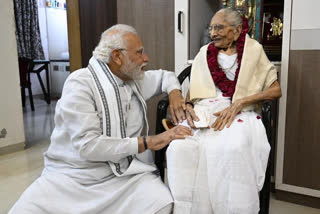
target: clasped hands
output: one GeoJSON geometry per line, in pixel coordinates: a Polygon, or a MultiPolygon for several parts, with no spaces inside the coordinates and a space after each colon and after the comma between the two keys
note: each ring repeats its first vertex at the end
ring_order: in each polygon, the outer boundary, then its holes
{"type": "MultiPolygon", "coordinates": [[[[170,104],[169,107],[173,122],[176,124],[180,123],[186,119],[191,128],[196,128],[193,121],[199,121],[199,119],[195,113],[193,106],[189,104],[186,104],[180,90],[176,90],[171,91],[169,95],[169,100],[170,104]]],[[[187,136],[192,136],[191,129],[185,126],[180,125],[166,131],[160,134],[153,136],[147,137],[147,147],[152,150],[159,150],[163,148],[167,145],[173,140],[178,139],[183,139],[187,136]]],[[[214,113],[217,118],[215,122],[211,126],[215,131],[222,130],[225,126],[229,127],[236,116],[241,110],[243,106],[242,101],[237,101],[225,109],[221,111],[214,113]]],[[[139,147],[138,151],[142,153],[145,149],[141,136],[139,139],[139,147]]]]}
{"type": "MultiPolygon", "coordinates": [[[[183,120],[187,119],[188,123],[189,124],[191,128],[196,128],[193,121],[199,121],[199,119],[195,113],[193,106],[189,104],[185,104],[185,102],[179,90],[173,90],[169,95],[169,100],[170,104],[169,107],[173,122],[176,124],[179,122],[181,123],[183,120]]],[[[215,121],[211,126],[215,131],[220,131],[224,129],[225,127],[229,128],[237,115],[242,109],[244,106],[242,101],[241,100],[237,100],[228,107],[221,111],[214,113],[213,115],[217,117],[215,121]]]]}

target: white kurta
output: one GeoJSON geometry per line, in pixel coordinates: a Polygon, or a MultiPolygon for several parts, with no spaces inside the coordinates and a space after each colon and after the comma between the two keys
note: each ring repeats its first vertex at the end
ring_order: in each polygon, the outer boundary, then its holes
{"type": "MultiPolygon", "coordinates": [[[[134,155],[141,160],[153,167],[151,154],[150,150],[138,155],[138,142],[136,137],[141,135],[144,123],[142,106],[129,85],[114,76],[118,83],[123,113],[125,121],[127,138],[106,137],[102,135],[102,118],[101,105],[98,101],[99,94],[95,89],[93,80],[88,69],[80,69],[69,76],[64,86],[62,97],[57,104],[55,118],[55,128],[51,137],[51,143],[48,150],[45,154],[45,167],[42,174],[23,194],[9,213],[85,213],[89,214],[98,213],[118,214],[127,213],[155,213],[172,202],[172,197],[168,189],[162,182],[156,172],[145,172],[119,177],[113,173],[107,161],[117,162],[130,155],[134,155]]],[[[161,70],[145,71],[145,78],[141,83],[141,91],[145,100],[164,92],[169,93],[174,89],[181,89],[174,73],[161,70]]]]}
{"type": "MultiPolygon", "coordinates": [[[[257,214],[259,210],[259,200],[258,193],[262,188],[270,149],[265,130],[259,115],[253,111],[238,114],[229,128],[225,128],[221,131],[216,131],[209,129],[194,130],[194,136],[188,137],[184,140],[175,140],[168,146],[167,153],[168,183],[172,194],[174,198],[174,214],[193,214],[204,213],[208,214],[212,213],[219,214],[257,214]]],[[[197,103],[195,107],[205,115],[209,115],[210,125],[214,122],[216,118],[213,114],[228,107],[231,103],[230,97],[223,97],[221,91],[217,88],[217,97],[204,99],[197,103]]],[[[237,63],[231,68],[237,55],[230,56],[223,54],[218,54],[218,61],[229,79],[234,80],[237,63]]],[[[183,125],[187,125],[186,120],[183,125]]]]}

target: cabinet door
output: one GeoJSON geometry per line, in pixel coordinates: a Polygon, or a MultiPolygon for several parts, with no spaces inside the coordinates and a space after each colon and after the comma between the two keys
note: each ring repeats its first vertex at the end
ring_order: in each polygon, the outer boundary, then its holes
{"type": "Polygon", "coordinates": [[[88,65],[89,60],[92,56],[92,52],[97,45],[100,40],[101,33],[113,25],[117,24],[117,11],[116,0],[79,0],[79,10],[80,30],[81,44],[82,62],[82,66],[85,67],[88,65]]]}
{"type": "MultiPolygon", "coordinates": [[[[146,52],[149,57],[149,61],[147,69],[164,69],[172,71],[174,70],[174,20],[173,16],[174,10],[174,1],[170,0],[147,0],[149,1],[141,0],[117,0],[117,9],[118,23],[128,24],[136,28],[142,40],[146,52]]],[[[155,134],[156,107],[159,100],[159,96],[148,101],[148,117],[150,128],[150,134],[155,134]]]]}
{"type": "Polygon", "coordinates": [[[117,23],[117,9],[116,0],[68,0],[67,3],[68,34],[69,44],[70,66],[71,72],[82,67],[86,67],[90,58],[95,47],[99,42],[101,33],[108,28],[117,23]]]}
{"type": "Polygon", "coordinates": [[[320,124],[320,114],[318,113],[320,108],[320,88],[319,84],[320,80],[320,45],[319,41],[320,29],[320,25],[315,16],[308,16],[305,14],[317,14],[318,10],[315,4],[320,5],[317,0],[312,4],[294,0],[285,0],[284,8],[284,27],[282,52],[281,79],[282,95],[279,106],[279,116],[277,150],[276,181],[276,197],[283,200],[315,207],[320,208],[320,158],[319,154],[320,148],[320,134],[319,130],[320,124]]]}
{"type": "Polygon", "coordinates": [[[173,11],[174,1],[170,0],[147,0],[149,1],[141,0],[117,0],[118,23],[132,25],[137,31],[142,40],[146,52],[150,59],[148,65],[147,69],[158,69],[160,68],[170,70],[174,69],[174,36],[173,27],[174,23],[173,18],[173,11]]]}

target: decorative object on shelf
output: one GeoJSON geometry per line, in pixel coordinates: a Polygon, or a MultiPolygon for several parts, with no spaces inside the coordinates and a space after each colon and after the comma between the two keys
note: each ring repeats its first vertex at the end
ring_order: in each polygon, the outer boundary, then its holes
{"type": "Polygon", "coordinates": [[[66,9],[66,1],[64,0],[46,0],[46,6],[50,8],[62,9],[66,9]]]}
{"type": "Polygon", "coordinates": [[[238,10],[241,14],[247,18],[250,26],[249,33],[250,37],[260,42],[264,47],[264,49],[268,57],[272,61],[281,61],[282,32],[283,30],[283,10],[284,0],[220,0],[220,7],[223,8],[229,7],[238,10]]]}
{"type": "Polygon", "coordinates": [[[283,1],[269,0],[265,0],[264,3],[263,17],[262,44],[264,47],[265,51],[267,55],[271,61],[281,61],[281,48],[282,44],[283,22],[283,1]]]}
{"type": "Polygon", "coordinates": [[[281,37],[282,35],[283,28],[283,24],[280,18],[273,17],[273,21],[272,25],[271,23],[272,27],[270,31],[272,31],[272,36],[277,37],[277,36],[281,37]]]}

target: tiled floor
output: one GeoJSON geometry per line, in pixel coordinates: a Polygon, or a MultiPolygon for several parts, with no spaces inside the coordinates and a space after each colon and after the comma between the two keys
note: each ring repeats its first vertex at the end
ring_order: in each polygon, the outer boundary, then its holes
{"type": "MultiPolygon", "coordinates": [[[[28,146],[25,150],[10,154],[0,156],[0,214],[9,212],[8,211],[26,188],[40,175],[43,168],[43,154],[47,149],[49,145],[49,138],[55,123],[53,121],[55,102],[48,106],[43,100],[35,100],[35,112],[31,112],[29,106],[24,110],[25,131],[28,146]]],[[[272,197],[270,207],[270,214],[320,214],[320,210],[276,200],[272,197]]]]}
{"type": "Polygon", "coordinates": [[[23,110],[25,134],[27,146],[28,148],[42,141],[50,139],[51,134],[54,127],[54,112],[57,101],[51,101],[51,104],[49,105],[43,100],[39,98],[34,98],[35,111],[32,112],[29,104],[27,101],[26,106],[23,110]]]}

